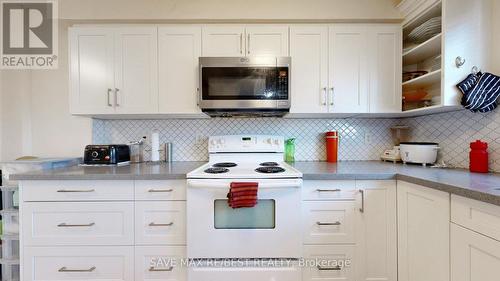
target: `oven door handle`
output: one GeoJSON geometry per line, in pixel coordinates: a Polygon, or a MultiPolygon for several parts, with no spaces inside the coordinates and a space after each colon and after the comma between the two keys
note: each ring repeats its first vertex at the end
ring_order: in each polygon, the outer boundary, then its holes
{"type": "MultiPolygon", "coordinates": [[[[259,182],[258,189],[280,188],[300,188],[302,185],[302,180],[282,180],[284,181],[279,180],[279,182],[259,182]]],[[[187,185],[191,188],[230,188],[230,182],[222,182],[215,180],[213,182],[210,180],[203,180],[199,181],[193,180],[189,180],[187,185]]],[[[251,180],[248,182],[252,182],[251,180]]]]}

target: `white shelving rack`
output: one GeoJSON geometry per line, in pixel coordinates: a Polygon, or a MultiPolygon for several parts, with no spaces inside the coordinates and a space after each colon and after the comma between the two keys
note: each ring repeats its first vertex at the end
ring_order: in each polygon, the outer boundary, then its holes
{"type": "Polygon", "coordinates": [[[0,213],[2,220],[1,250],[1,256],[0,261],[2,273],[1,278],[2,281],[16,281],[20,280],[20,254],[19,231],[19,226],[18,193],[18,186],[14,185],[8,185],[6,186],[1,186],[0,188],[2,192],[2,209],[0,213]]]}

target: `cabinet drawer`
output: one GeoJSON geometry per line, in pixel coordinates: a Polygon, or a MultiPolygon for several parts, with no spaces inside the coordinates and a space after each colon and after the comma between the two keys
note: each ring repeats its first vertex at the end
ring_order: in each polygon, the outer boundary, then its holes
{"type": "Polygon", "coordinates": [[[134,200],[134,185],[133,181],[93,181],[89,180],[75,181],[71,180],[67,181],[61,180],[59,181],[23,181],[21,188],[22,188],[22,200],[26,202],[33,201],[97,201],[104,200],[109,201],[130,200],[134,200]]]}
{"type": "Polygon", "coordinates": [[[135,196],[136,200],[186,200],[186,180],[146,180],[142,181],[135,181],[135,196]]]}
{"type": "Polygon", "coordinates": [[[339,202],[303,202],[303,240],[305,244],[322,244],[345,243],[355,243],[355,235],[354,231],[355,219],[355,202],[353,201],[339,202]]]}
{"type": "Polygon", "coordinates": [[[135,248],[135,280],[158,280],[181,281],[185,281],[187,278],[187,272],[186,267],[182,266],[182,261],[186,256],[186,249],[182,246],[139,246],[135,248]]]}
{"type": "Polygon", "coordinates": [[[104,247],[26,247],[24,250],[23,267],[23,280],[43,281],[54,280],[84,280],[89,281],[93,280],[106,281],[130,281],[134,280],[133,271],[133,255],[134,249],[132,246],[128,247],[104,247]]]}
{"type": "Polygon", "coordinates": [[[451,221],[455,223],[500,241],[500,206],[490,204],[459,196],[453,195],[451,197],[451,221]]]}
{"type": "Polygon", "coordinates": [[[186,227],[185,223],[186,219],[186,206],[185,202],[179,201],[180,202],[136,202],[135,215],[135,227],[136,245],[186,245],[186,227]]]}
{"type": "Polygon", "coordinates": [[[355,246],[349,245],[312,245],[308,246],[304,246],[304,255],[305,261],[309,264],[305,264],[303,270],[303,281],[308,281],[319,280],[324,281],[351,280],[355,280],[355,269],[354,267],[355,263],[353,260],[354,256],[355,246]]]}
{"type": "Polygon", "coordinates": [[[30,246],[59,245],[134,245],[133,225],[134,211],[134,206],[132,202],[74,202],[68,203],[56,202],[54,203],[25,203],[22,210],[22,227],[23,243],[30,246]]]}
{"type": "Polygon", "coordinates": [[[303,182],[302,196],[303,200],[354,200],[356,195],[355,188],[355,181],[344,181],[322,180],[310,180],[303,182]]]}

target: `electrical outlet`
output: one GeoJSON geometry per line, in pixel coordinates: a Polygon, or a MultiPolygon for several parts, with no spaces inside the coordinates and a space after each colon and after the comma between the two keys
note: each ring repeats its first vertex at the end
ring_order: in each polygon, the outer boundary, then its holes
{"type": "Polygon", "coordinates": [[[205,137],[202,135],[196,135],[195,142],[196,145],[199,146],[203,145],[205,140],[205,137]]]}
{"type": "Polygon", "coordinates": [[[372,143],[372,134],[369,132],[365,132],[364,137],[364,143],[367,145],[372,143]]]}

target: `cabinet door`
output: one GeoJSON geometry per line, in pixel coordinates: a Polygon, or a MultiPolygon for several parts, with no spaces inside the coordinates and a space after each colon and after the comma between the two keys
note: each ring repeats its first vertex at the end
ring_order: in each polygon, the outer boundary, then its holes
{"type": "Polygon", "coordinates": [[[289,36],[288,37],[289,30],[288,26],[272,25],[256,25],[254,26],[247,26],[246,31],[246,54],[249,56],[288,56],[289,36]]]}
{"type": "Polygon", "coordinates": [[[72,114],[103,114],[115,112],[112,102],[112,91],[114,87],[113,75],[114,71],[114,55],[113,30],[108,28],[69,28],[70,66],[70,110],[72,114]]]}
{"type": "Polygon", "coordinates": [[[400,181],[397,182],[398,211],[398,281],[444,281],[449,280],[449,249],[450,203],[449,194],[421,186],[400,181]]]}
{"type": "Polygon", "coordinates": [[[292,58],[291,77],[291,113],[327,113],[328,109],[327,104],[328,76],[328,26],[306,25],[308,26],[292,26],[290,29],[290,54],[292,58]]]}
{"type": "Polygon", "coordinates": [[[200,109],[197,105],[197,89],[199,84],[198,79],[198,61],[201,54],[201,27],[197,26],[183,25],[185,26],[168,26],[160,27],[158,32],[159,48],[159,79],[159,109],[160,113],[178,114],[193,114],[200,113],[200,109]]]}
{"type": "Polygon", "coordinates": [[[370,44],[369,53],[370,71],[369,96],[371,113],[380,113],[401,112],[402,104],[401,84],[402,78],[402,50],[401,25],[374,25],[369,27],[369,40],[370,44]]]}
{"type": "Polygon", "coordinates": [[[396,182],[391,180],[381,181],[356,181],[356,186],[360,192],[359,197],[360,209],[358,210],[359,218],[357,228],[357,247],[359,262],[359,280],[365,281],[374,280],[397,281],[397,238],[396,195],[396,182]]]}
{"type": "Polygon", "coordinates": [[[187,272],[186,268],[182,263],[186,256],[186,250],[184,246],[135,246],[135,280],[140,281],[166,280],[171,281],[183,281],[187,280],[187,272]]]}
{"type": "Polygon", "coordinates": [[[202,36],[203,39],[202,44],[203,56],[214,57],[222,56],[223,57],[237,57],[245,55],[245,29],[243,25],[204,25],[202,31],[203,35],[202,36]]]}
{"type": "Polygon", "coordinates": [[[329,62],[329,98],[328,102],[329,106],[329,111],[335,113],[364,113],[368,112],[368,85],[369,81],[367,56],[368,52],[367,28],[366,25],[348,25],[338,24],[330,27],[329,34],[329,62]]]}
{"type": "Polygon", "coordinates": [[[500,257],[500,241],[495,240],[451,223],[451,281],[496,281],[499,279],[500,257]]]}
{"type": "Polygon", "coordinates": [[[117,113],[158,113],[158,77],[157,44],[157,27],[128,27],[117,29],[115,39],[115,94],[114,103],[117,113]]]}

